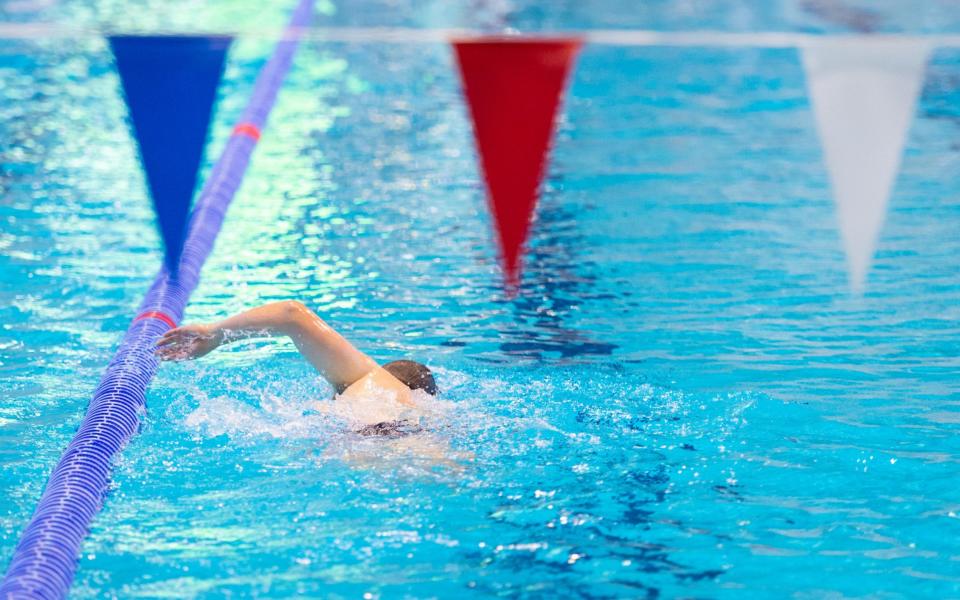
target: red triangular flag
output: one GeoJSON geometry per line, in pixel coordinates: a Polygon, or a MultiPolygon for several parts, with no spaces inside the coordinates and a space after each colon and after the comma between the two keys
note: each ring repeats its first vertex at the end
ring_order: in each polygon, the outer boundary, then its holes
{"type": "Polygon", "coordinates": [[[510,284],[518,282],[521,251],[526,240],[545,168],[557,111],[566,79],[582,41],[575,38],[528,39],[509,37],[490,37],[453,40],[465,92],[473,120],[475,137],[503,256],[506,275],[510,284]]]}

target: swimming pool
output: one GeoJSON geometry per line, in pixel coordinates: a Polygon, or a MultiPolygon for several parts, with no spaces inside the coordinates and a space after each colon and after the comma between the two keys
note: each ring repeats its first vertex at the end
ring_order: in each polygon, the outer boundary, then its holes
{"type": "MultiPolygon", "coordinates": [[[[933,56],[865,296],[849,295],[841,246],[799,60],[793,50],[584,47],[572,82],[518,298],[503,294],[466,117],[447,46],[319,43],[303,45],[186,316],[188,321],[214,319],[269,300],[300,298],[378,359],[421,357],[438,371],[443,394],[429,427],[456,455],[453,465],[413,459],[396,447],[361,443],[309,405],[331,394],[286,343],[248,343],[186,365],[164,365],[150,389],[145,423],[114,470],[113,488],[84,548],[73,597],[534,596],[956,595],[960,504],[952,484],[960,456],[958,371],[958,154],[957,51],[939,50],[933,56]]],[[[3,111],[0,121],[0,278],[0,390],[0,556],[7,558],[159,261],[152,217],[107,48],[101,39],[0,41],[3,111]]],[[[234,46],[221,89],[209,158],[217,155],[273,42],[251,37],[234,46]]],[[[633,26],[802,29],[808,22],[757,7],[743,24],[711,9],[696,18],[662,7],[633,26]]],[[[337,25],[365,21],[437,26],[462,17],[444,6],[404,11],[405,6],[356,4],[325,17],[337,25]]],[[[211,5],[198,18],[144,2],[147,27],[226,26],[244,7],[211,5]]],[[[529,4],[515,11],[518,26],[609,26],[604,18],[574,9],[546,16],[529,4]]],[[[106,3],[52,6],[50,17],[128,23],[132,17],[106,3]]],[[[918,31],[953,25],[934,11],[893,15],[918,31]]],[[[282,24],[286,7],[276,7],[256,24],[282,24]]]]}

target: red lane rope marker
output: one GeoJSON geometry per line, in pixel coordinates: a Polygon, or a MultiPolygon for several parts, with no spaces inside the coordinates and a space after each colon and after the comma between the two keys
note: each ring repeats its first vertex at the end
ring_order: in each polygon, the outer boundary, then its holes
{"type": "Polygon", "coordinates": [[[232,135],[244,135],[256,142],[260,140],[261,134],[260,129],[251,123],[239,123],[234,127],[232,135]]]}
{"type": "Polygon", "coordinates": [[[177,325],[173,318],[163,312],[157,311],[147,311],[136,316],[133,322],[149,318],[154,318],[162,321],[171,327],[172,329],[177,327],[177,325]]]}

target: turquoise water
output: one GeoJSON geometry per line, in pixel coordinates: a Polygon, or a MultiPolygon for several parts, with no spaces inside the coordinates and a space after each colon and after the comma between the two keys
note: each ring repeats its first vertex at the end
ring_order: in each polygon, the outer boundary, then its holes
{"type": "MultiPolygon", "coordinates": [[[[440,45],[310,44],[302,48],[186,316],[188,321],[211,320],[272,300],[299,298],[377,359],[418,358],[435,368],[442,389],[420,449],[355,438],[342,421],[310,408],[332,393],[286,342],[245,342],[189,364],[163,365],[150,390],[143,426],[116,466],[111,492],[84,548],[72,596],[77,598],[242,597],[743,597],[948,597],[960,595],[960,502],[954,485],[960,456],[959,326],[960,52],[935,52],[865,296],[849,294],[842,251],[798,56],[794,51],[586,47],[573,78],[518,297],[503,294],[470,136],[448,49],[440,45]]],[[[129,319],[159,264],[159,244],[106,45],[93,39],[0,42],[0,558],[5,564],[129,319]]],[[[272,42],[247,38],[235,45],[222,88],[208,157],[215,158],[272,42]]],[[[839,28],[779,3],[751,12],[746,28],[839,28]]],[[[658,7],[665,27],[738,28],[728,13],[671,14],[658,7]]],[[[118,8],[52,4],[42,15],[122,22],[118,8]]],[[[382,22],[432,25],[461,18],[435,6],[422,12],[372,13],[382,22]]],[[[933,10],[904,16],[907,26],[925,30],[951,26],[933,10]]],[[[573,10],[538,23],[610,25],[573,10]]],[[[360,5],[320,18],[347,24],[365,19],[360,5]]],[[[239,5],[208,9],[211,24],[243,12],[239,5]]],[[[187,19],[146,3],[163,27],[187,19]]],[[[538,24],[532,3],[515,11],[518,23],[538,24]]],[[[282,23],[280,8],[262,21],[282,23]]]]}

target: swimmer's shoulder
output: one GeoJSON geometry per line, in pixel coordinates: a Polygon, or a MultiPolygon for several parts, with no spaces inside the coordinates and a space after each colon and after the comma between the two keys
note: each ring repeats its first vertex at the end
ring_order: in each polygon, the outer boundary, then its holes
{"type": "Polygon", "coordinates": [[[365,398],[380,397],[385,400],[391,400],[405,406],[415,406],[411,389],[383,368],[378,366],[349,386],[337,395],[337,399],[350,401],[361,396],[365,398]]]}

